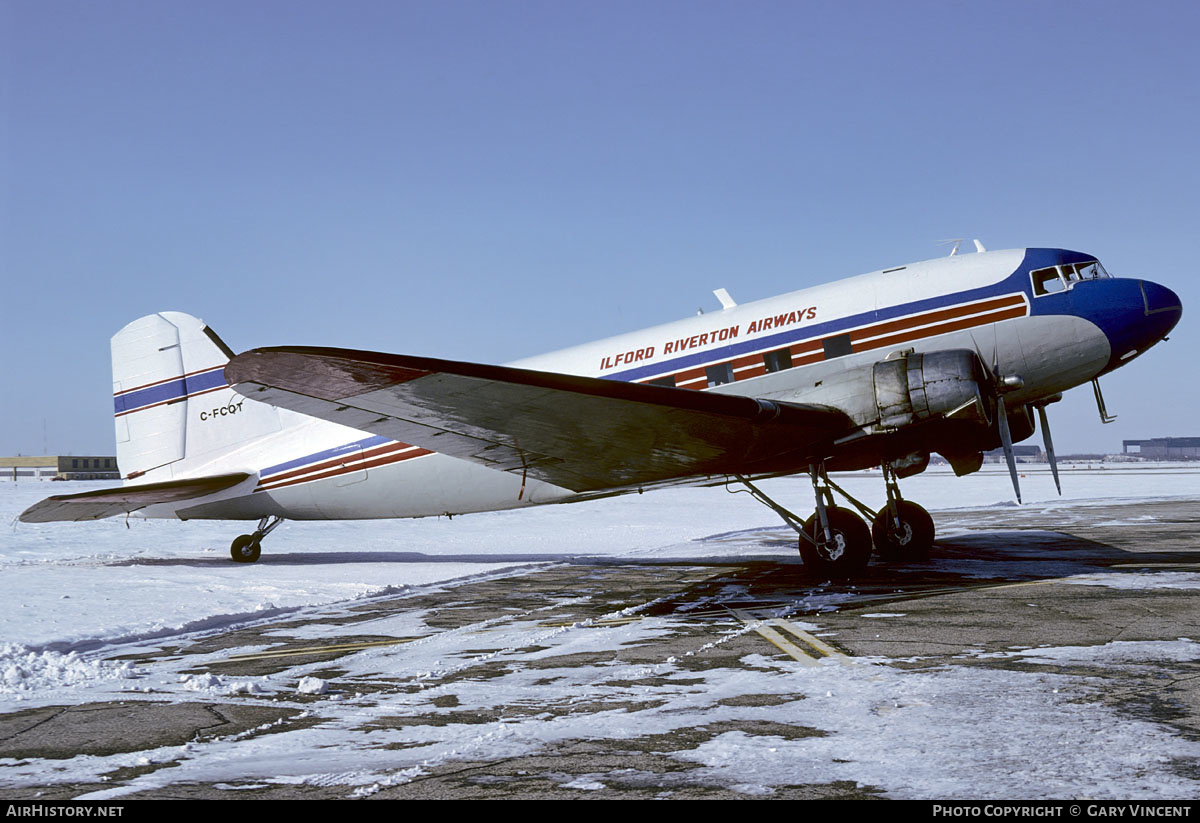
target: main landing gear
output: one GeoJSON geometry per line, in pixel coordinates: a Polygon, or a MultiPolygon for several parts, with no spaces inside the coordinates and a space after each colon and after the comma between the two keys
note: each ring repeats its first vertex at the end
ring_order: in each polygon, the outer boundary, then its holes
{"type": "Polygon", "coordinates": [[[873,545],[880,560],[911,562],[926,560],[934,538],[934,524],[928,512],[920,506],[901,498],[894,467],[885,464],[883,468],[888,503],[876,513],[829,479],[823,465],[810,469],[816,505],[814,514],[802,522],[797,516],[777,503],[742,476],[737,478],[758,501],[772,509],[799,534],[799,551],[805,566],[818,576],[832,578],[852,578],[862,574],[869,562],[873,545]],[[862,517],[852,509],[835,505],[834,491],[838,492],[862,517]],[[872,521],[869,528],[864,517],[872,521]]]}
{"type": "Polygon", "coordinates": [[[258,527],[253,533],[240,535],[232,542],[230,551],[232,559],[236,562],[247,563],[257,562],[261,554],[261,540],[282,522],[284,518],[276,516],[266,516],[259,521],[258,527]]]}
{"type": "Polygon", "coordinates": [[[933,540],[935,531],[933,520],[927,511],[917,504],[902,499],[894,469],[885,462],[883,471],[887,493],[887,505],[872,517],[871,534],[876,550],[882,560],[891,561],[926,561],[933,540]]]}

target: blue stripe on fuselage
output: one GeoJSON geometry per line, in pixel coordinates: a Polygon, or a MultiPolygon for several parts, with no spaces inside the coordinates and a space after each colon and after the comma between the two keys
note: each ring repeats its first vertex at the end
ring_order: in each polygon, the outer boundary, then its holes
{"type": "Polygon", "coordinates": [[[350,443],[341,445],[316,453],[264,468],[259,472],[260,478],[265,479],[275,474],[304,466],[311,463],[318,463],[341,455],[356,449],[366,449],[396,441],[383,436],[373,436],[350,443]]]}
{"type": "MultiPolygon", "coordinates": [[[[1095,260],[1092,256],[1077,252],[1055,249],[1027,249],[1025,256],[1015,271],[1003,279],[991,285],[861,313],[814,325],[809,325],[708,350],[601,376],[601,379],[632,381],[680,371],[721,360],[726,360],[765,349],[782,347],[796,342],[832,336],[860,326],[1021,291],[1032,299],[1032,290],[1029,274],[1033,269],[1056,264],[1095,260]]],[[[1047,311],[1033,312],[1031,313],[1063,313],[1047,311]]]]}

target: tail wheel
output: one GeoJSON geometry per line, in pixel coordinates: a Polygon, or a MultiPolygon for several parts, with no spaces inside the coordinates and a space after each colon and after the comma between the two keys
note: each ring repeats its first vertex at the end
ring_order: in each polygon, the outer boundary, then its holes
{"type": "Polygon", "coordinates": [[[934,537],[935,529],[933,521],[928,512],[920,506],[909,501],[902,500],[896,502],[899,525],[894,521],[887,507],[882,508],[874,519],[871,528],[871,535],[876,549],[881,559],[892,561],[921,561],[927,559],[934,537]]]}
{"type": "Polygon", "coordinates": [[[861,574],[869,562],[871,550],[871,535],[867,524],[851,510],[839,507],[828,507],[826,511],[832,537],[827,541],[818,516],[814,514],[804,523],[804,531],[813,541],[800,537],[799,550],[805,566],[818,575],[840,578],[849,578],[861,574]]]}
{"type": "Polygon", "coordinates": [[[235,562],[250,563],[256,562],[261,554],[261,538],[256,535],[243,534],[234,539],[231,545],[231,557],[235,562]]]}

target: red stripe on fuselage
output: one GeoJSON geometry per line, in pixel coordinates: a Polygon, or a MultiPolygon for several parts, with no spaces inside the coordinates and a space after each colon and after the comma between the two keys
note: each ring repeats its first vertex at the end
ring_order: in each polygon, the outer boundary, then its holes
{"type": "Polygon", "coordinates": [[[258,490],[266,490],[316,480],[389,464],[433,453],[432,451],[406,444],[395,442],[356,453],[350,452],[341,456],[317,462],[309,466],[298,468],[260,479],[258,490]]]}
{"type": "MultiPolygon", "coordinates": [[[[863,352],[1023,316],[1029,312],[1024,294],[1016,293],[865,326],[840,333],[849,335],[852,353],[863,352]]],[[[838,335],[831,335],[820,338],[812,338],[783,346],[772,346],[750,355],[743,355],[728,361],[733,369],[735,382],[767,374],[763,354],[773,351],[789,349],[793,367],[812,364],[824,360],[824,340],[838,335]]],[[[716,360],[704,365],[673,374],[676,387],[692,389],[708,388],[705,367],[723,362],[716,360]]],[[[662,378],[653,377],[637,382],[646,382],[662,378]]]]}

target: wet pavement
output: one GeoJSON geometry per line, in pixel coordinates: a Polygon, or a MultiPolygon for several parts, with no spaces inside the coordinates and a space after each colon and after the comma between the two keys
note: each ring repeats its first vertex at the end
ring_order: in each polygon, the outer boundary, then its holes
{"type": "MultiPolygon", "coordinates": [[[[160,755],[116,766],[93,780],[0,778],[6,798],[66,799],[113,791],[122,799],[205,797],[335,798],[351,796],[353,787],[334,779],[275,781],[254,771],[217,780],[171,775],[194,747],[217,741],[233,751],[333,722],[362,734],[404,733],[412,747],[414,730],[503,726],[536,716],[541,725],[561,719],[582,730],[518,747],[473,748],[420,760],[420,767],[372,783],[366,795],[375,798],[699,798],[703,797],[862,798],[882,796],[887,788],[855,780],[778,780],[759,792],[738,787],[682,756],[734,735],[791,742],[827,736],[829,731],[771,710],[805,698],[803,690],[741,688],[735,695],[715,696],[694,722],[674,728],[628,728],[626,720],[678,698],[679,688],[715,673],[754,669],[763,660],[799,667],[852,665],[860,659],[903,673],[967,667],[977,672],[1035,672],[1083,679],[1093,704],[1156,724],[1185,740],[1200,741],[1200,660],[1155,660],[1115,666],[1103,655],[1044,659],[1036,650],[1200,640],[1200,549],[1195,540],[1200,500],[1089,507],[1073,513],[989,509],[936,514],[940,537],[928,563],[873,565],[865,578],[850,584],[811,579],[800,564],[578,559],[522,573],[321,609],[163,646],[149,654],[117,655],[139,667],[172,666],[188,676],[219,678],[312,677],[323,683],[323,693],[293,694],[283,701],[251,693],[185,703],[140,699],[34,709],[0,715],[0,756],[8,766],[63,761],[181,747],[178,758],[160,755]],[[556,685],[564,671],[606,672],[603,692],[583,686],[570,695],[556,685]],[[471,698],[482,684],[504,682],[522,676],[521,688],[497,688],[494,705],[471,698]],[[424,662],[417,670],[394,664],[410,651],[424,662]],[[371,708],[358,716],[343,711],[351,703],[371,708]]],[[[1163,766],[1171,775],[1200,791],[1200,763],[1184,759],[1163,766]]],[[[361,754],[364,770],[376,769],[368,749],[361,754]]],[[[790,541],[782,530],[763,540],[790,541]]]]}

